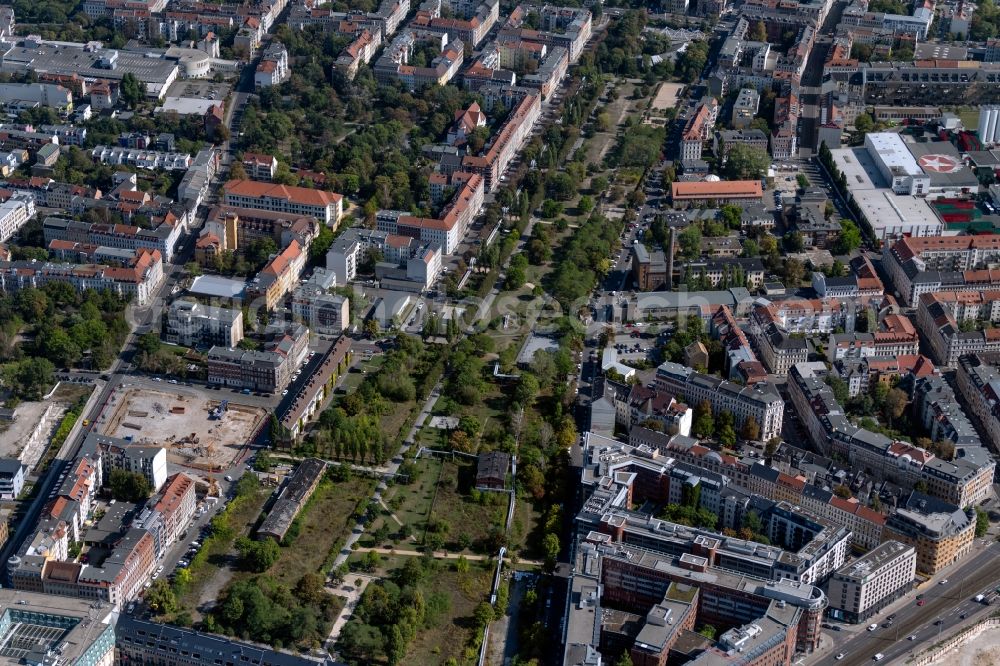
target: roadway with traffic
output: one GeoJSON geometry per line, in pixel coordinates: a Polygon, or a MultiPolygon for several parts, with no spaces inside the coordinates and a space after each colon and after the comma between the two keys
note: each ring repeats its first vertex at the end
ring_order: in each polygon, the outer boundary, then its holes
{"type": "Polygon", "coordinates": [[[864,623],[856,625],[835,624],[842,630],[828,633],[834,644],[804,660],[804,664],[855,666],[874,662],[875,654],[882,654],[884,662],[889,663],[919,651],[943,636],[949,635],[962,625],[970,624],[994,609],[974,600],[977,594],[997,595],[994,591],[1000,584],[1000,545],[995,541],[977,539],[975,545],[975,552],[941,574],[904,597],[864,623]],[[867,632],[867,625],[877,623],[879,628],[867,632]],[[891,626],[886,626],[889,615],[894,615],[891,626]],[[918,596],[922,597],[923,605],[918,605],[918,596]]]}

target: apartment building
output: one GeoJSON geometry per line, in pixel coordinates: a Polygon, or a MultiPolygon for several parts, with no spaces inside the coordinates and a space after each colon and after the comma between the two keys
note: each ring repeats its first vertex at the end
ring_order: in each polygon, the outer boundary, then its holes
{"type": "Polygon", "coordinates": [[[290,77],[289,59],[287,50],[282,43],[274,41],[265,48],[254,75],[254,85],[256,90],[279,85],[290,77]]]}
{"type": "MultiPolygon", "coordinates": [[[[124,224],[97,224],[55,217],[46,217],[43,223],[43,236],[47,244],[54,240],[62,240],[135,251],[146,250],[157,253],[167,262],[172,261],[175,248],[185,228],[184,224],[168,216],[161,223],[150,229],[124,224]]],[[[48,201],[47,205],[56,207],[55,201],[48,201]]]]}
{"type": "Polygon", "coordinates": [[[487,147],[481,155],[465,155],[462,160],[462,170],[478,174],[484,179],[484,188],[486,192],[492,192],[499,186],[508,166],[530,136],[531,132],[541,113],[541,96],[535,89],[523,88],[498,90],[495,86],[485,86],[480,89],[480,93],[493,98],[502,98],[512,111],[503,126],[491,140],[487,147]]]}
{"type": "Polygon", "coordinates": [[[24,485],[25,477],[27,468],[17,458],[0,458],[0,499],[11,501],[17,499],[20,495],[24,485]]]}
{"type": "Polygon", "coordinates": [[[970,517],[959,507],[913,490],[909,495],[904,498],[897,509],[887,520],[884,538],[901,542],[914,548],[917,556],[916,571],[926,575],[933,575],[959,560],[970,552],[974,541],[975,519],[970,517]]]}
{"type": "Polygon", "coordinates": [[[476,49],[495,24],[499,16],[499,0],[486,0],[476,7],[469,2],[455,2],[448,0],[431,0],[421,5],[410,26],[424,31],[440,33],[452,39],[458,39],[476,49]],[[444,7],[453,16],[446,18],[441,15],[444,7]]]}
{"type": "Polygon", "coordinates": [[[1000,357],[992,354],[979,353],[960,357],[956,379],[956,385],[963,398],[964,402],[984,441],[991,443],[995,452],[1000,441],[1000,367],[1000,357]]]}
{"type": "MultiPolygon", "coordinates": [[[[849,461],[856,469],[863,470],[874,478],[889,480],[905,488],[912,488],[919,483],[925,484],[928,493],[942,501],[965,505],[982,501],[988,494],[995,467],[994,461],[980,447],[969,444],[966,458],[961,454],[951,462],[936,458],[932,453],[906,442],[894,441],[880,434],[853,425],[835,398],[832,390],[823,380],[828,371],[823,362],[798,363],[789,374],[788,388],[792,402],[812,443],[825,455],[836,454],[849,461]]],[[[938,377],[929,377],[918,381],[933,386],[938,377]]]]}
{"type": "Polygon", "coordinates": [[[741,429],[748,418],[753,417],[761,429],[760,439],[766,441],[781,434],[784,402],[777,390],[771,384],[763,383],[752,386],[743,386],[700,373],[679,364],[667,362],[659,366],[656,375],[656,387],[684,397],[687,404],[696,405],[707,399],[716,415],[726,410],[733,414],[735,427],[741,429]]]}
{"type": "Polygon", "coordinates": [[[912,376],[918,379],[936,374],[938,371],[928,356],[905,354],[897,356],[873,356],[858,358],[850,358],[838,360],[833,363],[833,369],[839,377],[847,383],[849,396],[853,397],[863,393],[869,393],[877,383],[889,387],[905,376],[912,376]]]}
{"type": "Polygon", "coordinates": [[[842,567],[830,579],[828,590],[830,613],[836,619],[855,624],[865,622],[886,607],[912,589],[916,573],[917,555],[915,547],[896,541],[886,541],[857,560],[842,567]]]}
{"type": "Polygon", "coordinates": [[[592,15],[589,9],[543,5],[538,12],[540,19],[540,25],[538,30],[523,27],[524,20],[533,8],[527,5],[520,5],[511,11],[500,33],[501,37],[513,36],[526,41],[532,41],[552,47],[561,47],[567,49],[570,62],[576,62],[592,33],[592,15]]]}
{"type": "Polygon", "coordinates": [[[995,289],[1000,283],[1000,273],[989,268],[1000,259],[1000,233],[966,236],[905,237],[894,243],[885,254],[884,262],[898,296],[906,305],[914,305],[922,294],[943,291],[978,291],[995,289]]]}
{"type": "Polygon", "coordinates": [[[831,334],[827,348],[828,359],[832,362],[845,359],[856,359],[872,357],[883,357],[911,355],[919,355],[919,336],[915,327],[906,315],[888,315],[883,318],[880,330],[874,333],[853,333],[831,334]]]}
{"type": "Polygon", "coordinates": [[[395,236],[406,236],[440,247],[443,254],[452,254],[461,242],[468,230],[469,226],[481,210],[486,189],[484,178],[477,173],[456,172],[451,178],[458,188],[455,197],[441,212],[437,218],[426,218],[413,216],[400,211],[380,211],[376,216],[376,230],[395,236]]]}
{"type": "Polygon", "coordinates": [[[208,353],[208,383],[270,393],[280,392],[288,385],[295,370],[302,364],[308,352],[308,329],[297,323],[288,328],[277,325],[268,328],[265,333],[270,339],[262,350],[246,350],[217,347],[211,348],[208,353]]]}
{"type": "Polygon", "coordinates": [[[301,187],[262,183],[249,180],[230,180],[224,186],[224,205],[240,208],[254,209],[294,215],[315,217],[324,224],[336,227],[343,213],[343,199],[341,195],[324,191],[301,187]]]}
{"type": "Polygon", "coordinates": [[[338,380],[348,371],[353,361],[353,354],[351,350],[351,340],[341,335],[327,351],[321,359],[318,366],[295,395],[281,420],[283,437],[275,444],[284,447],[289,447],[302,436],[309,421],[319,414],[329,395],[335,390],[338,380]]]}
{"type": "MultiPolygon", "coordinates": [[[[737,130],[747,130],[756,116],[759,108],[760,96],[759,92],[755,89],[747,88],[742,88],[739,92],[733,106],[732,113],[732,126],[737,130]]],[[[767,140],[765,135],[765,144],[762,148],[767,149],[767,140]]]]}
{"type": "Polygon", "coordinates": [[[721,646],[703,657],[726,662],[730,650],[748,663],[789,664],[797,652],[810,652],[818,647],[819,625],[828,600],[819,588],[787,581],[765,582],[706,565],[705,558],[693,554],[667,555],[607,542],[600,534],[593,533],[579,538],[575,552],[577,560],[570,586],[572,597],[581,601],[571,605],[564,629],[564,663],[581,664],[601,658],[599,637],[604,635],[605,606],[643,611],[677,598],[690,602],[697,600],[697,623],[727,626],[740,625],[739,629],[727,632],[721,646]]]}
{"type": "Polygon", "coordinates": [[[64,282],[81,292],[90,289],[100,291],[107,290],[140,306],[148,305],[156,295],[163,280],[163,263],[160,253],[155,250],[137,250],[133,260],[126,266],[112,266],[88,264],[58,264],[45,262],[21,261],[0,262],[0,292],[12,293],[27,287],[40,288],[51,282],[64,282]]]}
{"type": "Polygon", "coordinates": [[[88,435],[82,451],[93,457],[98,453],[102,468],[102,478],[108,480],[113,470],[122,470],[144,476],[154,492],[159,492],[167,480],[166,448],[134,446],[128,441],[116,438],[98,435],[88,435]]]}
{"type": "Polygon", "coordinates": [[[223,206],[217,206],[210,211],[202,232],[202,238],[210,234],[216,236],[222,249],[235,252],[257,240],[268,239],[273,240],[278,247],[287,247],[293,240],[299,243],[301,248],[307,249],[319,232],[319,221],[312,215],[290,215],[285,213],[223,206]]]}
{"type": "Polygon", "coordinates": [[[246,290],[246,297],[248,301],[264,308],[269,311],[274,309],[291,290],[295,288],[304,267],[307,255],[297,240],[293,239],[287,246],[270,259],[263,269],[248,283],[246,290]]]}
{"type": "Polygon", "coordinates": [[[850,262],[851,273],[847,276],[841,277],[828,277],[820,272],[814,272],[812,276],[812,285],[814,289],[821,298],[855,299],[864,298],[881,298],[884,294],[885,288],[867,256],[854,257],[850,262]]]}
{"type": "Polygon", "coordinates": [[[31,195],[0,189],[0,243],[5,242],[18,232],[23,225],[35,216],[35,201],[31,195]]]}
{"type": "Polygon", "coordinates": [[[716,123],[719,106],[716,98],[709,98],[701,102],[696,111],[687,122],[681,136],[681,153],[682,161],[701,160],[704,143],[712,138],[712,131],[716,123]]]}
{"type": "Polygon", "coordinates": [[[446,33],[437,33],[414,29],[407,29],[395,37],[372,68],[379,83],[389,84],[398,81],[411,92],[432,85],[445,85],[455,77],[461,69],[464,59],[464,48],[461,40],[452,38],[446,33]],[[441,51],[426,67],[418,67],[408,64],[417,46],[420,42],[429,42],[441,51]]]}
{"type": "Polygon", "coordinates": [[[777,375],[786,375],[794,364],[808,361],[809,345],[804,337],[790,334],[780,328],[773,322],[764,327],[756,327],[754,337],[761,360],[766,367],[769,373],[777,375]]]}
{"type": "Polygon", "coordinates": [[[317,268],[309,280],[296,287],[292,294],[291,307],[293,316],[311,330],[321,334],[339,334],[350,325],[350,302],[347,297],[331,293],[329,288],[335,284],[335,275],[333,271],[321,268],[317,268]]]}
{"type": "Polygon", "coordinates": [[[278,164],[277,159],[272,155],[258,154],[260,153],[245,152],[240,162],[247,176],[251,180],[269,182],[273,180],[278,164]]]}
{"type": "Polygon", "coordinates": [[[761,130],[757,129],[746,129],[742,130],[725,130],[714,132],[714,152],[716,156],[721,156],[723,160],[727,159],[730,151],[735,145],[740,144],[759,150],[766,151],[768,147],[768,135],[761,130]]]}
{"type": "Polygon", "coordinates": [[[938,292],[921,294],[917,300],[917,323],[927,340],[933,359],[940,365],[955,367],[962,355],[1000,351],[1000,329],[994,328],[991,324],[1000,320],[1000,290],[979,292],[938,292]]]}
{"type": "MultiPolygon", "coordinates": [[[[800,105],[798,97],[794,93],[790,95],[776,99],[773,120],[774,129],[771,134],[771,155],[776,160],[784,160],[791,159],[798,153],[798,123],[800,111],[800,105]]],[[[801,63],[804,68],[805,62],[802,58],[801,63]]]]}
{"type": "Polygon", "coordinates": [[[334,64],[334,69],[340,72],[349,80],[353,80],[361,64],[368,64],[374,57],[382,43],[382,34],[380,30],[371,31],[367,29],[362,29],[353,40],[338,56],[334,64]]]}
{"type": "Polygon", "coordinates": [[[179,299],[169,305],[164,336],[164,341],[191,347],[205,347],[216,346],[235,347],[243,337],[243,322],[241,310],[207,306],[191,300],[179,299]]]}
{"type": "Polygon", "coordinates": [[[91,150],[91,157],[98,162],[114,166],[130,166],[141,169],[179,171],[187,170],[191,165],[192,159],[189,154],[113,146],[98,145],[91,150]]]}
{"type": "Polygon", "coordinates": [[[165,544],[169,545],[177,541],[189,524],[194,515],[197,503],[194,479],[183,473],[176,473],[167,479],[162,492],[151,509],[161,515],[164,528],[165,544]]]}

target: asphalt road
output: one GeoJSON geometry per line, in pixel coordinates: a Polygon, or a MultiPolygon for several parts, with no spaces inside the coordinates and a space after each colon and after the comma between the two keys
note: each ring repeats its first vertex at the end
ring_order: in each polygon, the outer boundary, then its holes
{"type": "Polygon", "coordinates": [[[862,625],[851,626],[850,631],[832,632],[835,644],[823,657],[811,663],[827,665],[858,666],[872,662],[876,652],[885,655],[883,662],[889,663],[926,647],[923,643],[936,641],[939,636],[951,635],[960,625],[973,623],[976,614],[992,611],[992,607],[973,601],[974,595],[993,591],[1000,583],[1000,544],[992,540],[984,547],[976,540],[978,551],[919,590],[906,594],[904,605],[895,604],[862,625]],[[893,626],[887,629],[882,626],[891,612],[897,613],[893,626]],[[916,595],[923,592],[925,605],[916,606],[916,595]],[[865,627],[872,623],[879,623],[878,629],[869,633],[865,627]],[[948,579],[948,584],[938,585],[938,580],[948,579]],[[841,660],[835,659],[840,652],[846,656],[841,660]],[[916,635],[914,642],[907,639],[910,635],[916,635]],[[935,626],[934,622],[940,619],[943,624],[935,626]],[[840,637],[850,637],[845,641],[839,642],[840,637]],[[965,619],[959,618],[962,613],[967,614],[965,619]]]}

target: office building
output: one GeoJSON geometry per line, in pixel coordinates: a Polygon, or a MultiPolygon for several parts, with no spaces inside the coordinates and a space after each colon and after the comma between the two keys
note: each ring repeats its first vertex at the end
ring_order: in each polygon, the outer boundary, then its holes
{"type": "Polygon", "coordinates": [[[287,328],[276,324],[265,330],[270,339],[262,350],[244,350],[236,348],[212,347],[208,353],[208,383],[254,391],[273,393],[281,392],[289,383],[296,369],[302,364],[308,352],[308,329],[297,323],[287,328]]]}
{"type": "Polygon", "coordinates": [[[197,347],[220,346],[235,347],[243,337],[242,310],[206,306],[190,300],[179,299],[173,302],[169,307],[164,335],[164,341],[186,346],[197,347]]]}
{"type": "Polygon", "coordinates": [[[913,491],[901,501],[897,509],[887,520],[884,534],[887,540],[896,540],[915,548],[917,556],[916,568],[919,573],[932,576],[971,552],[974,539],[975,517],[970,518],[961,508],[915,491],[913,491]]]}
{"type": "Polygon", "coordinates": [[[130,615],[122,615],[115,628],[117,635],[114,645],[117,649],[119,664],[131,666],[155,663],[161,666],[292,666],[331,666],[332,660],[320,661],[235,640],[228,636],[220,636],[198,631],[157,623],[130,615]]]}
{"type": "Polygon", "coordinates": [[[70,598],[6,589],[0,591],[0,655],[9,663],[38,664],[56,664],[70,666],[111,666],[115,661],[116,616],[113,608],[108,606],[98,607],[91,600],[70,598]]]}
{"type": "Polygon", "coordinates": [[[0,458],[0,499],[11,501],[17,499],[20,495],[23,488],[27,469],[17,458],[0,458]]]}
{"type": "Polygon", "coordinates": [[[336,227],[340,220],[343,212],[343,199],[341,195],[324,191],[301,187],[262,183],[249,180],[230,180],[224,186],[224,205],[229,206],[303,216],[311,216],[330,226],[336,227]]]}
{"type": "Polygon", "coordinates": [[[744,181],[721,181],[675,182],[671,184],[672,192],[672,199],[675,204],[684,204],[693,205],[713,202],[717,205],[732,203],[736,204],[759,203],[763,197],[763,190],[760,180],[746,180],[744,181]]]}
{"type": "Polygon", "coordinates": [[[917,553],[913,546],[894,541],[886,541],[857,560],[845,565],[834,573],[829,582],[828,595],[831,617],[851,623],[863,623],[912,589],[916,572],[917,553]]]}
{"type": "Polygon", "coordinates": [[[35,200],[30,195],[0,190],[0,243],[8,241],[11,237],[19,231],[21,227],[35,215],[35,200]]]}

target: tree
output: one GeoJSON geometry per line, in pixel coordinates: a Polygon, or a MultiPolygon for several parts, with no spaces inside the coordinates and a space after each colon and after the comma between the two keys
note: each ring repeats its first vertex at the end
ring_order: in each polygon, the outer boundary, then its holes
{"type": "Polygon", "coordinates": [[[854,124],[857,131],[861,133],[870,133],[874,128],[875,124],[871,115],[867,113],[861,113],[856,119],[854,124]]]}
{"type": "Polygon", "coordinates": [[[559,537],[555,534],[550,532],[545,534],[543,541],[543,549],[545,556],[545,569],[550,572],[554,570],[561,547],[559,537]]]}
{"type": "Polygon", "coordinates": [[[701,247],[702,235],[700,229],[695,225],[691,225],[682,230],[678,235],[678,242],[683,256],[688,259],[694,259],[701,255],[701,247]]]}
{"type": "Polygon", "coordinates": [[[537,379],[533,374],[525,373],[521,375],[517,386],[515,389],[513,398],[515,403],[525,408],[530,408],[537,396],[540,390],[540,386],[537,379]]]}
{"type": "Polygon", "coordinates": [[[720,218],[726,225],[730,229],[739,229],[741,225],[743,209],[740,206],[732,204],[725,204],[720,209],[720,218]]]}
{"type": "Polygon", "coordinates": [[[744,422],[743,426],[741,429],[741,437],[746,440],[755,441],[759,439],[761,430],[759,424],[753,415],[749,415],[744,422]]]}
{"type": "Polygon", "coordinates": [[[146,602],[151,609],[161,614],[167,614],[175,612],[178,608],[176,596],[170,586],[165,579],[157,579],[146,592],[144,597],[146,602]]]}
{"type": "Polygon", "coordinates": [[[478,627],[485,627],[494,620],[494,609],[488,602],[484,601],[478,604],[474,611],[474,618],[478,627]]]}
{"type": "Polygon", "coordinates": [[[406,653],[406,641],[403,637],[399,623],[390,625],[386,643],[386,655],[391,666],[401,663],[405,657],[406,653]]]}
{"type": "Polygon", "coordinates": [[[553,199],[560,201],[566,201],[572,198],[576,194],[577,188],[577,184],[569,174],[563,172],[551,173],[546,180],[546,193],[553,199]]]}
{"type": "Polygon", "coordinates": [[[153,332],[143,334],[139,337],[136,343],[137,350],[141,353],[144,353],[151,356],[156,354],[160,350],[161,346],[160,336],[153,332]]]}
{"type": "Polygon", "coordinates": [[[709,437],[715,432],[715,424],[712,415],[711,405],[708,400],[703,400],[695,409],[692,431],[696,437],[703,438],[709,437]]]}
{"type": "Polygon", "coordinates": [[[138,502],[148,499],[152,491],[151,484],[143,474],[120,469],[113,469],[110,474],[109,485],[113,498],[121,501],[138,502]]]}
{"type": "Polygon", "coordinates": [[[629,652],[626,650],[622,652],[622,653],[618,660],[615,662],[615,666],[633,666],[633,662],[631,659],[629,652]]]}
{"type": "Polygon", "coordinates": [[[847,485],[839,484],[834,487],[834,494],[844,499],[848,499],[853,495],[851,490],[847,485]]]}
{"type": "Polygon", "coordinates": [[[375,338],[379,336],[381,328],[378,321],[373,318],[369,318],[364,321],[363,330],[364,335],[369,338],[375,338]]]}
{"type": "Polygon", "coordinates": [[[862,245],[862,237],[859,227],[851,220],[844,219],[840,221],[841,232],[834,246],[834,251],[839,254],[848,254],[852,252],[862,245]]]}
{"type": "Polygon", "coordinates": [[[564,207],[563,203],[550,199],[545,199],[542,204],[541,215],[547,219],[554,219],[563,213],[564,207]]]}
{"type": "Polygon", "coordinates": [[[750,41],[763,42],[768,42],[766,27],[763,21],[757,21],[754,25],[749,37],[750,41]]]}
{"type": "Polygon", "coordinates": [[[121,99],[129,109],[134,109],[146,96],[146,85],[142,82],[131,72],[127,72],[123,76],[120,82],[119,89],[119,94],[121,99]]]}
{"type": "Polygon", "coordinates": [[[280,547],[277,542],[270,538],[265,538],[259,541],[254,541],[244,536],[236,540],[235,545],[240,554],[242,566],[253,572],[260,573],[269,569],[280,558],[280,547]]]}
{"type": "Polygon", "coordinates": [[[770,158],[765,150],[742,143],[737,143],[730,148],[726,164],[726,173],[733,179],[759,179],[765,175],[770,164],[770,158]]]}
{"type": "Polygon", "coordinates": [[[884,410],[891,426],[892,422],[902,416],[908,404],[908,397],[906,393],[898,388],[891,388],[886,395],[884,403],[884,410]]]}
{"type": "Polygon", "coordinates": [[[784,270],[785,276],[786,286],[797,287],[801,284],[805,274],[805,269],[801,261],[794,259],[787,259],[784,270]]]}
{"type": "Polygon", "coordinates": [[[697,632],[710,640],[714,640],[716,636],[717,632],[716,628],[711,625],[703,625],[697,632]]]}
{"type": "Polygon", "coordinates": [[[975,535],[977,538],[985,535],[988,530],[990,525],[989,520],[988,513],[979,507],[975,507],[976,519],[975,535]]]}
{"type": "Polygon", "coordinates": [[[181,568],[176,571],[174,579],[174,584],[178,590],[183,590],[193,581],[193,576],[190,569],[186,568],[181,568]]]}

